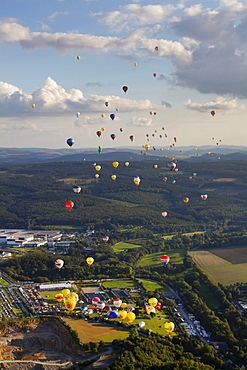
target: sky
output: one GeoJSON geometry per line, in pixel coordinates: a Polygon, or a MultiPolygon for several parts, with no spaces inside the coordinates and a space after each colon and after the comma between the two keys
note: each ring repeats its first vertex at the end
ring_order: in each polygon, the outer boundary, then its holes
{"type": "Polygon", "coordinates": [[[67,139],[72,137],[75,149],[106,147],[111,148],[148,145],[163,148],[192,145],[196,147],[203,145],[247,145],[247,114],[246,109],[247,87],[247,2],[235,0],[204,1],[200,2],[187,0],[172,1],[132,0],[10,0],[1,2],[0,35],[0,147],[39,148],[68,148],[67,139]],[[97,130],[103,132],[99,138],[96,134],[97,130]],[[127,93],[123,91],[123,85],[128,87],[127,93]],[[110,134],[115,134],[116,138],[112,140],[110,134]],[[114,119],[109,118],[111,114],[115,115],[114,119]],[[216,115],[211,115],[212,109],[216,115]],[[134,140],[129,139],[133,134],[134,140]]]}

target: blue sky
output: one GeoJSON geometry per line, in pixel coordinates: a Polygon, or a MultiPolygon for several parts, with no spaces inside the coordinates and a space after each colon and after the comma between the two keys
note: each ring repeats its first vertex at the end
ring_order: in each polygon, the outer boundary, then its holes
{"type": "Polygon", "coordinates": [[[130,145],[141,146],[147,143],[156,147],[169,148],[174,142],[173,138],[177,137],[177,146],[196,145],[215,145],[220,140],[223,145],[246,145],[247,129],[246,99],[247,95],[247,65],[246,61],[247,41],[247,1],[227,0],[198,2],[186,0],[160,2],[156,1],[76,0],[9,0],[1,3],[0,40],[0,147],[16,147],[67,148],[66,139],[71,136],[75,141],[74,148],[120,147],[130,145]],[[100,138],[95,133],[105,128],[100,138]],[[127,94],[122,91],[122,86],[128,86],[127,94]],[[136,136],[132,143],[129,138],[130,134],[136,136]],[[111,113],[115,114],[115,120],[108,118],[111,113]],[[110,137],[112,133],[117,135],[113,142],[110,137]],[[209,113],[213,110],[217,111],[214,117],[209,113]]]}

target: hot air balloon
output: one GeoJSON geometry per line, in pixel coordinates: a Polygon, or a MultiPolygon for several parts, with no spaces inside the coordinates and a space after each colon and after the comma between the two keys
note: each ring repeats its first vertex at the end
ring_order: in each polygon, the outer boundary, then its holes
{"type": "Polygon", "coordinates": [[[189,202],[189,198],[188,197],[184,197],[183,200],[183,202],[188,203],[189,202]]]}
{"type": "Polygon", "coordinates": [[[54,264],[55,264],[55,268],[56,266],[59,270],[60,269],[63,267],[64,263],[65,262],[61,259],[57,259],[54,264]]]}
{"type": "Polygon", "coordinates": [[[119,318],[119,315],[117,310],[112,310],[109,315],[109,319],[114,319],[119,318]]]}
{"type": "Polygon", "coordinates": [[[155,307],[154,306],[158,303],[158,300],[157,299],[153,297],[154,298],[150,298],[148,301],[148,302],[150,305],[151,306],[155,307]]]}
{"type": "Polygon", "coordinates": [[[88,257],[86,260],[86,261],[88,265],[92,265],[94,261],[94,258],[92,257],[88,257]]]}
{"type": "Polygon", "coordinates": [[[165,211],[161,213],[163,217],[166,217],[168,213],[165,211]]]}
{"type": "Polygon", "coordinates": [[[158,168],[158,165],[156,164],[153,165],[154,168],[158,168]]]}
{"type": "Polygon", "coordinates": [[[207,194],[202,194],[201,197],[201,199],[206,200],[208,196],[207,194]]]}
{"type": "Polygon", "coordinates": [[[74,202],[72,201],[67,201],[65,204],[66,208],[70,210],[74,207],[74,202]]]}
{"type": "Polygon", "coordinates": [[[123,86],[122,88],[125,93],[128,91],[128,87],[127,86],[123,86]]]}
{"type": "Polygon", "coordinates": [[[164,176],[163,181],[167,181],[167,177],[165,177],[164,176]]]}
{"type": "Polygon", "coordinates": [[[111,175],[111,179],[114,180],[116,180],[117,176],[115,175],[111,175]]]}
{"type": "Polygon", "coordinates": [[[103,236],[102,239],[105,243],[106,242],[109,240],[109,236],[103,236]]]}
{"type": "Polygon", "coordinates": [[[138,176],[134,176],[134,180],[133,178],[134,184],[138,186],[140,182],[140,177],[138,176]]]}
{"type": "Polygon", "coordinates": [[[127,323],[132,323],[135,319],[136,315],[132,312],[128,312],[126,318],[126,320],[129,322],[127,323]]]}
{"type": "Polygon", "coordinates": [[[100,298],[96,297],[95,296],[92,300],[92,304],[95,306],[98,306],[96,305],[100,302],[100,298]]]}
{"type": "Polygon", "coordinates": [[[102,126],[101,131],[105,131],[105,128],[103,127],[102,126]]]}
{"type": "Polygon", "coordinates": [[[169,171],[174,171],[176,167],[176,163],[175,162],[171,162],[167,164],[167,167],[171,170],[169,171]]]}
{"type": "Polygon", "coordinates": [[[109,103],[107,102],[105,102],[105,106],[108,107],[109,103]]]}
{"type": "Polygon", "coordinates": [[[158,51],[159,49],[159,47],[157,45],[155,48],[155,51],[158,51]]]}
{"type": "Polygon", "coordinates": [[[102,113],[101,116],[102,118],[105,117],[105,114],[102,113]]]}
{"type": "Polygon", "coordinates": [[[134,63],[134,66],[137,66],[137,63],[134,63]]]}
{"type": "Polygon", "coordinates": [[[164,325],[164,327],[168,333],[171,333],[174,329],[175,326],[173,322],[166,322],[164,325]]]}
{"type": "Polygon", "coordinates": [[[73,191],[76,193],[80,193],[81,191],[81,187],[77,185],[76,184],[73,188],[73,191]]]}
{"type": "Polygon", "coordinates": [[[127,315],[127,311],[123,310],[119,311],[119,316],[121,319],[125,319],[127,315]]]}
{"type": "Polygon", "coordinates": [[[124,309],[128,307],[128,304],[124,302],[121,304],[121,308],[125,308],[124,309]]]}
{"type": "Polygon", "coordinates": [[[101,166],[99,165],[97,165],[94,167],[96,171],[100,171],[101,170],[101,166]]]}
{"type": "Polygon", "coordinates": [[[115,134],[111,134],[110,136],[112,140],[115,140],[116,136],[115,134]]]}
{"type": "Polygon", "coordinates": [[[135,137],[134,135],[130,135],[130,137],[129,137],[132,142],[134,141],[135,137]]]}
{"type": "Polygon", "coordinates": [[[100,175],[98,174],[96,174],[94,175],[96,179],[98,179],[100,175]]]}
{"type": "Polygon", "coordinates": [[[97,131],[96,134],[99,138],[102,134],[102,132],[101,131],[97,131]]]}
{"type": "Polygon", "coordinates": [[[74,143],[74,139],[70,138],[68,139],[67,140],[67,144],[71,147],[72,147],[74,143]]]}
{"type": "Polygon", "coordinates": [[[80,60],[81,57],[79,56],[77,56],[77,60],[80,60]]]}
{"type": "Polygon", "coordinates": [[[62,293],[58,293],[55,295],[55,299],[60,303],[62,302],[64,297],[62,293]]]}
{"type": "Polygon", "coordinates": [[[117,298],[115,299],[114,299],[113,303],[116,308],[117,308],[121,307],[122,303],[122,300],[118,298],[117,298]]]}
{"type": "Polygon", "coordinates": [[[118,129],[121,131],[119,132],[123,132],[123,128],[118,129]]]}
{"type": "Polygon", "coordinates": [[[110,114],[110,117],[113,121],[115,118],[115,114],[110,114]]]}
{"type": "Polygon", "coordinates": [[[129,162],[125,162],[125,166],[129,166],[130,163],[129,162]]]}
{"type": "Polygon", "coordinates": [[[103,308],[104,310],[105,304],[104,302],[100,302],[98,303],[97,304],[97,308],[102,310],[103,308]]]}
{"type": "Polygon", "coordinates": [[[61,291],[62,295],[66,298],[69,297],[70,291],[69,289],[64,289],[61,291]]]}
{"type": "Polygon", "coordinates": [[[115,161],[113,163],[112,161],[112,165],[115,169],[116,168],[119,166],[119,162],[115,161]]]}
{"type": "Polygon", "coordinates": [[[153,76],[156,77],[158,75],[155,73],[153,73],[153,76]]]}
{"type": "Polygon", "coordinates": [[[151,145],[145,144],[144,146],[145,150],[149,150],[150,146],[151,145]]]}
{"type": "Polygon", "coordinates": [[[163,307],[162,306],[161,302],[158,302],[155,307],[155,309],[159,310],[163,307]]]}
{"type": "Polygon", "coordinates": [[[98,153],[101,153],[102,151],[102,146],[98,146],[98,153]]]}
{"type": "Polygon", "coordinates": [[[140,328],[144,327],[145,326],[145,322],[144,321],[140,321],[138,325],[140,328]]]}
{"type": "Polygon", "coordinates": [[[175,136],[174,139],[175,143],[177,140],[177,138],[175,136]]]}
{"type": "Polygon", "coordinates": [[[76,115],[77,119],[80,115],[80,112],[77,112],[76,115]]]}
{"type": "Polygon", "coordinates": [[[66,309],[70,312],[72,312],[74,309],[76,305],[76,300],[73,296],[72,298],[66,298],[64,302],[66,309]]]}
{"type": "Polygon", "coordinates": [[[216,112],[217,111],[213,110],[210,112],[213,117],[216,113],[216,112]]]}
{"type": "Polygon", "coordinates": [[[170,259],[170,257],[166,255],[162,255],[164,256],[160,257],[160,261],[165,265],[167,265],[169,263],[170,259]]]}

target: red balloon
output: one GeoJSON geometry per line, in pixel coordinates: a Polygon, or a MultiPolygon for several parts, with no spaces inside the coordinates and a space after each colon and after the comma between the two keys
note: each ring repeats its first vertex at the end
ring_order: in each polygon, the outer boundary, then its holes
{"type": "Polygon", "coordinates": [[[106,242],[109,240],[109,236],[103,236],[102,239],[105,243],[106,242]]]}
{"type": "Polygon", "coordinates": [[[102,133],[101,131],[97,131],[96,133],[98,137],[100,137],[102,133]]]}
{"type": "Polygon", "coordinates": [[[66,208],[70,210],[74,207],[74,202],[72,201],[67,201],[65,204],[66,208]]]}
{"type": "Polygon", "coordinates": [[[161,257],[160,258],[161,262],[165,265],[167,265],[170,260],[170,257],[166,255],[165,255],[161,257]]]}
{"type": "Polygon", "coordinates": [[[156,77],[158,75],[155,73],[153,73],[153,76],[156,77]]]}

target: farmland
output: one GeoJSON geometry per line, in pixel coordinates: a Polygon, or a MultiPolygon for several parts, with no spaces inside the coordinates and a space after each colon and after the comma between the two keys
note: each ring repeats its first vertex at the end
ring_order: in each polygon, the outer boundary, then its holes
{"type": "Polygon", "coordinates": [[[107,289],[113,288],[126,289],[137,288],[139,287],[137,283],[134,281],[129,279],[126,280],[109,281],[105,281],[101,284],[107,289]]]}
{"type": "Polygon", "coordinates": [[[247,283],[247,247],[235,247],[229,248],[211,249],[210,252],[206,250],[200,250],[190,253],[196,263],[208,274],[211,279],[224,285],[228,285],[233,284],[240,282],[247,283]]]}

